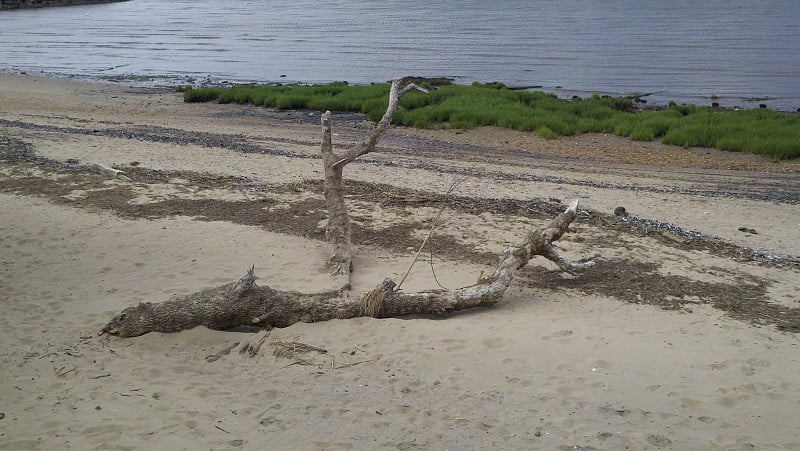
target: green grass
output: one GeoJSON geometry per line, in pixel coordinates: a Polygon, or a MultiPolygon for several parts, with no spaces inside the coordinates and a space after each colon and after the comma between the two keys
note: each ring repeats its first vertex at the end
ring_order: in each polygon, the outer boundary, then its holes
{"type": "MultiPolygon", "coordinates": [[[[734,111],[670,103],[669,108],[635,113],[631,99],[593,95],[584,99],[564,100],[550,94],[509,89],[501,83],[485,84],[474,83],[470,86],[450,84],[433,89],[428,94],[412,91],[403,98],[394,119],[395,124],[420,128],[444,127],[466,129],[482,126],[494,126],[531,132],[548,139],[588,132],[611,133],[642,141],[661,139],[664,143],[690,147],[697,146],[767,155],[777,159],[800,158],[800,118],[764,108],[734,111]]],[[[185,102],[199,102],[242,103],[284,109],[305,109],[362,112],[375,122],[385,113],[388,102],[389,85],[385,83],[359,86],[351,86],[343,82],[321,85],[242,85],[225,88],[184,88],[185,102]]]]}
{"type": "Polygon", "coordinates": [[[534,132],[537,136],[548,139],[555,139],[559,137],[559,135],[546,126],[542,126],[534,130],[534,132]]]}

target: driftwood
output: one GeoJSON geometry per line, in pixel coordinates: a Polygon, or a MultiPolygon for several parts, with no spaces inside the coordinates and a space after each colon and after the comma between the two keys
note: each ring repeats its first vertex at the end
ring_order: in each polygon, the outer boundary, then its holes
{"type": "Polygon", "coordinates": [[[113,178],[116,178],[127,181],[131,181],[131,179],[124,175],[125,173],[124,171],[116,169],[103,165],[99,163],[92,163],[88,165],[89,169],[95,172],[109,176],[113,178]]]}
{"type": "Polygon", "coordinates": [[[378,317],[398,317],[415,314],[443,316],[453,312],[481,306],[491,306],[501,299],[512,280],[516,270],[525,266],[532,257],[540,255],[552,260],[565,271],[577,271],[591,266],[594,262],[574,263],[560,255],[552,244],[562,236],[576,217],[579,200],[575,200],[566,210],[544,227],[529,232],[521,244],[506,249],[501,255],[498,266],[491,275],[481,278],[476,285],[451,291],[439,290],[411,293],[399,291],[392,279],[386,279],[373,290],[355,298],[346,297],[338,290],[310,294],[276,290],[269,287],[256,285],[253,267],[238,281],[185,296],[178,296],[161,303],[143,303],[126,309],[116,316],[103,328],[103,332],[124,337],[138,336],[150,332],[174,332],[202,325],[214,329],[223,329],[244,325],[267,327],[285,327],[298,322],[315,322],[338,318],[342,319],[365,316],[378,317]]]}
{"type": "Polygon", "coordinates": [[[326,111],[323,115],[321,121],[323,132],[321,151],[324,168],[324,194],[328,215],[326,234],[331,246],[331,252],[329,263],[333,270],[334,274],[347,274],[347,282],[344,287],[349,290],[349,275],[352,270],[351,237],[351,228],[344,197],[342,180],[344,167],[358,157],[374,151],[381,136],[388,130],[401,99],[404,95],[414,89],[428,92],[412,83],[401,88],[402,79],[397,78],[392,81],[387,109],[384,115],[367,139],[342,154],[338,154],[333,151],[330,112],[326,111]]]}

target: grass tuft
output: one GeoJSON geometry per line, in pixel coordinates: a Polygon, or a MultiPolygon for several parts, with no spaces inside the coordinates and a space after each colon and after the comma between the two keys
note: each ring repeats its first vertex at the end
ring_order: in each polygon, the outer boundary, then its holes
{"type": "Polygon", "coordinates": [[[548,127],[546,126],[540,126],[533,131],[538,136],[547,139],[558,139],[559,135],[548,127]]]}

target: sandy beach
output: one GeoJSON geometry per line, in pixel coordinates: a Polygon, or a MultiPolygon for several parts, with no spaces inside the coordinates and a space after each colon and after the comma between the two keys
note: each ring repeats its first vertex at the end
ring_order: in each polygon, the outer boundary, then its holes
{"type": "MultiPolygon", "coordinates": [[[[800,449],[800,163],[706,149],[689,149],[591,134],[546,141],[528,133],[488,128],[465,131],[391,128],[374,152],[345,169],[356,246],[354,292],[368,290],[385,277],[401,278],[441,208],[443,221],[432,236],[436,255],[415,265],[405,291],[468,286],[492,266],[502,250],[580,197],[582,212],[558,247],[573,260],[594,259],[597,265],[578,275],[564,274],[548,260],[536,259],[523,269],[499,305],[440,318],[338,320],[273,329],[256,357],[238,353],[240,345],[260,339],[266,331],[216,331],[205,328],[124,338],[98,334],[113,315],[140,302],[157,302],[237,280],[253,264],[261,285],[310,293],[335,288],[326,268],[318,112],[273,110],[238,105],[184,104],[180,92],[0,73],[0,426],[0,449],[224,449],[337,450],[416,449],[749,450],[800,449]],[[129,180],[109,178],[88,168],[95,163],[123,170],[129,180]],[[282,354],[286,343],[305,343],[320,350],[282,354]],[[611,214],[618,205],[627,208],[628,219],[611,214]],[[451,198],[443,195],[457,180],[460,184],[451,198]],[[228,355],[207,359],[238,342],[228,355]]],[[[333,114],[334,146],[350,146],[366,136],[373,125],[358,114],[333,114]]]]}

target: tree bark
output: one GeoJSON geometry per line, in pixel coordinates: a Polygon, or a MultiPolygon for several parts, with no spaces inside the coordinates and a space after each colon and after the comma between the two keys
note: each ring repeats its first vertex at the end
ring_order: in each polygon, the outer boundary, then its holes
{"type": "Polygon", "coordinates": [[[321,151],[324,167],[324,195],[328,212],[328,222],[326,230],[326,234],[331,246],[329,264],[334,274],[347,275],[347,280],[343,288],[350,289],[350,280],[349,276],[352,270],[352,257],[351,250],[352,244],[350,223],[344,198],[342,179],[344,167],[360,156],[373,152],[381,136],[388,130],[401,99],[405,94],[414,89],[428,92],[412,83],[401,88],[401,79],[397,78],[392,81],[387,109],[385,113],[374,130],[370,133],[369,137],[352,149],[338,156],[332,149],[331,114],[328,110],[322,116],[321,123],[323,131],[321,151]]]}
{"type": "Polygon", "coordinates": [[[239,281],[185,296],[176,297],[161,303],[144,303],[125,309],[104,326],[101,332],[126,337],[138,336],[150,332],[174,332],[202,325],[214,329],[223,329],[243,325],[267,327],[286,327],[297,322],[316,322],[337,318],[344,319],[364,316],[379,317],[398,317],[415,314],[443,316],[453,312],[481,306],[490,306],[501,300],[516,271],[526,265],[531,258],[540,255],[552,260],[562,269],[572,272],[590,267],[594,262],[574,263],[560,255],[552,244],[564,234],[577,215],[577,199],[562,213],[545,226],[528,233],[521,244],[506,249],[501,255],[499,264],[490,276],[481,278],[476,285],[451,291],[435,290],[413,293],[406,293],[395,289],[395,283],[387,278],[373,290],[355,298],[344,297],[338,290],[307,294],[291,291],[283,291],[256,285],[253,267],[239,281]]]}

